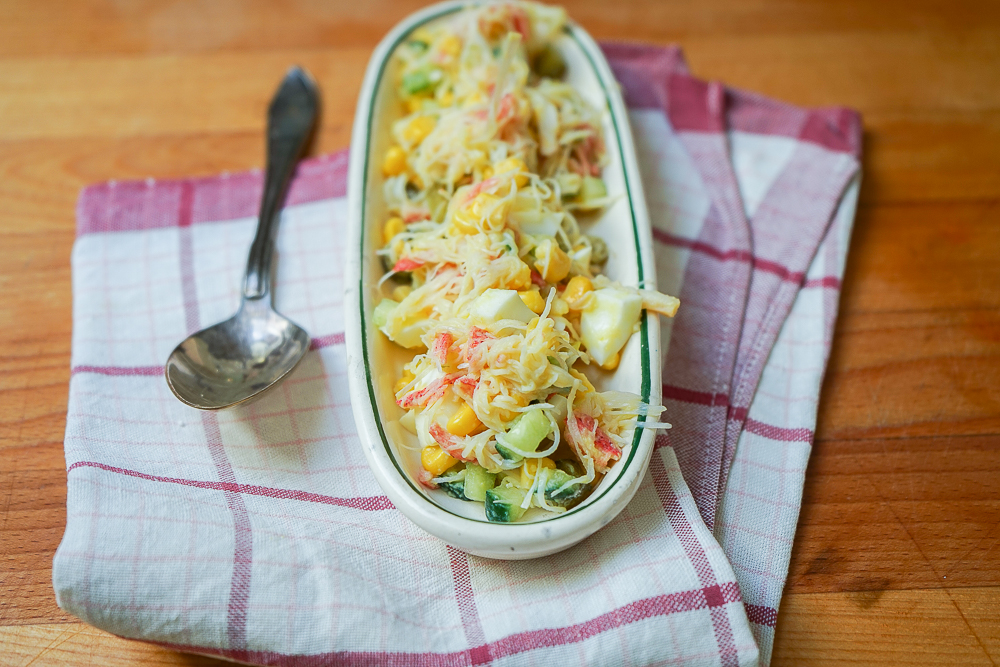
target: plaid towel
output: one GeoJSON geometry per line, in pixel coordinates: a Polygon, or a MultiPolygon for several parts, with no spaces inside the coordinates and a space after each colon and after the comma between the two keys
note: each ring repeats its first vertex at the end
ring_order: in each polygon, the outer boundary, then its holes
{"type": "Polygon", "coordinates": [[[346,380],[342,317],[346,153],[303,162],[291,190],[278,241],[277,307],[313,334],[312,352],[280,387],[253,404],[218,413],[197,412],[173,399],[162,376],[162,362],[181,338],[234,312],[262,182],[260,172],[181,181],[112,183],[89,187],[81,195],[73,260],[74,314],[72,369],[65,449],[68,468],[67,529],[52,566],[58,605],[89,623],[120,635],[250,663],[278,665],[767,664],[795,528],[823,373],[827,359],[858,188],[859,116],[847,110],[803,110],[690,77],[677,49],[611,45],[605,47],[629,103],[654,230],[660,289],[682,297],[681,313],[663,326],[664,397],[673,430],[661,437],[637,496],[615,521],[576,547],[551,557],[515,563],[467,556],[416,529],[387,501],[367,469],[353,426],[346,380]]]}

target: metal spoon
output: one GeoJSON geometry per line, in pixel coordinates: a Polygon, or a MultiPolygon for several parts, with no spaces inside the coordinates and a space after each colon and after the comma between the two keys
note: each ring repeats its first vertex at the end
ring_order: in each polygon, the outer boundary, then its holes
{"type": "Polygon", "coordinates": [[[257,230],[249,253],[240,309],[232,318],[191,335],[175,348],[166,362],[165,375],[171,390],[182,402],[199,409],[214,410],[233,406],[257,396],[289,374],[309,348],[310,337],[303,329],[275,311],[272,305],[270,282],[275,233],[281,209],[294,167],[306,144],[317,116],[318,98],[316,87],[309,75],[297,66],[289,71],[271,102],[268,114],[267,150],[267,168],[257,230]]]}

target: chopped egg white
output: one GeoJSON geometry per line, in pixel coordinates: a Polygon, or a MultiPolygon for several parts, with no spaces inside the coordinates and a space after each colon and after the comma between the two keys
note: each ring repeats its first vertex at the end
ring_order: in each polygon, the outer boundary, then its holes
{"type": "Polygon", "coordinates": [[[487,324],[501,320],[517,320],[527,324],[535,317],[535,313],[528,308],[515,290],[491,289],[487,290],[475,300],[471,312],[472,316],[487,324]]]}
{"type": "Polygon", "coordinates": [[[639,319],[642,308],[642,297],[633,291],[612,287],[594,290],[588,307],[581,313],[580,326],[581,338],[589,354],[599,366],[604,364],[621,350],[631,335],[635,324],[639,319]]]}

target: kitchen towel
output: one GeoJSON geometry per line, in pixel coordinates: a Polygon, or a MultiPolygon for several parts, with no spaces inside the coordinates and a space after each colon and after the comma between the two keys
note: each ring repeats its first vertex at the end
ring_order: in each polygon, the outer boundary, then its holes
{"type": "Polygon", "coordinates": [[[114,634],[249,663],[276,665],[767,664],[791,549],[823,372],[828,357],[859,182],[860,120],[846,109],[805,110],[691,77],[679,49],[613,44],[603,47],[626,94],[654,231],[659,288],[683,300],[677,318],[663,321],[664,400],[673,430],[661,435],[639,493],[616,520],[575,548],[543,559],[504,563],[465,555],[414,527],[384,497],[367,468],[354,428],[345,373],[342,314],[346,152],[303,162],[290,191],[279,234],[276,306],[313,335],[312,349],[290,378],[256,403],[213,414],[189,409],[169,394],[161,364],[185,335],[234,313],[263,178],[259,172],[187,180],[105,183],[82,192],[73,258],[74,328],[65,449],[68,473],[67,529],[52,566],[57,601],[64,610],[114,634]]]}

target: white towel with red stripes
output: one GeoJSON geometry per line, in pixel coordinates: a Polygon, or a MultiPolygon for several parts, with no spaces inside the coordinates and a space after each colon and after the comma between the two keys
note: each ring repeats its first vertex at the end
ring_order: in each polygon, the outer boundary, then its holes
{"type": "Polygon", "coordinates": [[[260,172],[161,182],[113,182],[89,187],[81,194],[73,259],[74,323],[65,451],[68,471],[67,528],[52,569],[59,607],[110,633],[261,665],[766,665],[769,661],[831,338],[859,185],[860,118],[847,109],[806,110],[690,77],[679,50],[627,45],[604,46],[627,97],[654,230],[659,288],[682,298],[678,317],[663,321],[664,400],[673,430],[661,435],[638,495],[614,522],[569,551],[537,560],[504,563],[468,556],[413,527],[386,499],[366,466],[353,424],[346,378],[342,312],[346,153],[303,162],[290,193],[278,240],[277,307],[313,334],[312,350],[290,378],[258,402],[219,413],[201,413],[177,402],[163,380],[162,366],[171,349],[186,335],[233,313],[262,184],[260,172]]]}

